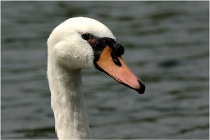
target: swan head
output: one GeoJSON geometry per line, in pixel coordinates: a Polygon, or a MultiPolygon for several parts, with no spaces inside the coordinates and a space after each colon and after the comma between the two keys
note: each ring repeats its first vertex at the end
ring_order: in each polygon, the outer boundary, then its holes
{"type": "Polygon", "coordinates": [[[89,67],[93,67],[107,74],[118,82],[131,88],[142,94],[144,93],[145,87],[142,81],[137,78],[129,69],[126,65],[122,57],[124,50],[123,46],[118,42],[112,32],[103,24],[97,20],[85,17],[75,17],[67,20],[62,23],[55,28],[52,32],[48,39],[48,64],[51,60],[55,65],[59,65],[66,68],[70,70],[74,70],[89,67]]]}

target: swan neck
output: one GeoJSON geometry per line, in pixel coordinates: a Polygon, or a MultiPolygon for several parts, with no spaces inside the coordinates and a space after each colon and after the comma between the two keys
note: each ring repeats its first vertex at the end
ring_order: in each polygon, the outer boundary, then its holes
{"type": "Polygon", "coordinates": [[[49,83],[51,92],[51,106],[53,110],[55,119],[55,128],[59,139],[88,139],[91,137],[89,128],[88,119],[84,103],[84,97],[82,93],[81,92],[81,85],[82,81],[81,74],[81,70],[68,70],[64,68],[60,67],[55,67],[57,68],[49,69],[48,74],[49,83]]]}

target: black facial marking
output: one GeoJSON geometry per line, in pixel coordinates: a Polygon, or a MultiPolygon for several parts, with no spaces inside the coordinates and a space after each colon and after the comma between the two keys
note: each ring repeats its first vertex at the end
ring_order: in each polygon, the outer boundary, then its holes
{"type": "Polygon", "coordinates": [[[121,64],[118,58],[119,57],[124,54],[124,49],[122,45],[117,42],[115,42],[117,41],[111,38],[105,37],[103,37],[101,38],[93,35],[89,33],[85,33],[81,34],[81,36],[85,41],[86,39],[88,43],[92,46],[94,53],[94,63],[96,67],[97,64],[96,63],[100,56],[100,55],[105,47],[108,45],[112,50],[111,55],[112,58],[114,63],[119,66],[121,66],[121,64]]]}
{"type": "Polygon", "coordinates": [[[124,50],[123,46],[114,40],[115,39],[109,38],[105,38],[107,42],[107,43],[112,49],[115,55],[120,56],[124,54],[124,50]]]}

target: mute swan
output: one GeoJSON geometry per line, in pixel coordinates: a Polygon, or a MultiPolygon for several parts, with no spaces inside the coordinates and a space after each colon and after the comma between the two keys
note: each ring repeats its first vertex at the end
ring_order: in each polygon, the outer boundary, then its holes
{"type": "Polygon", "coordinates": [[[89,128],[88,119],[83,100],[83,95],[81,92],[81,68],[95,68],[107,74],[122,84],[127,86],[135,90],[141,94],[143,94],[145,87],[143,83],[129,70],[121,56],[124,52],[123,46],[118,42],[117,42],[115,37],[107,27],[98,21],[90,18],[82,17],[75,17],[67,20],[62,23],[53,30],[48,39],[48,61],[47,72],[49,85],[51,93],[51,106],[54,113],[55,121],[55,128],[59,139],[88,139],[92,137],[89,128]]]}

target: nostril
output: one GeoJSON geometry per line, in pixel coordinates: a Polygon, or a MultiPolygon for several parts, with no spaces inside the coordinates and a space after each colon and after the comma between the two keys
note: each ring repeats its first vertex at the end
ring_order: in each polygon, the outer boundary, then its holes
{"type": "Polygon", "coordinates": [[[121,65],[121,64],[117,56],[112,52],[111,51],[111,56],[113,60],[113,61],[116,65],[120,67],[121,65]]]}

